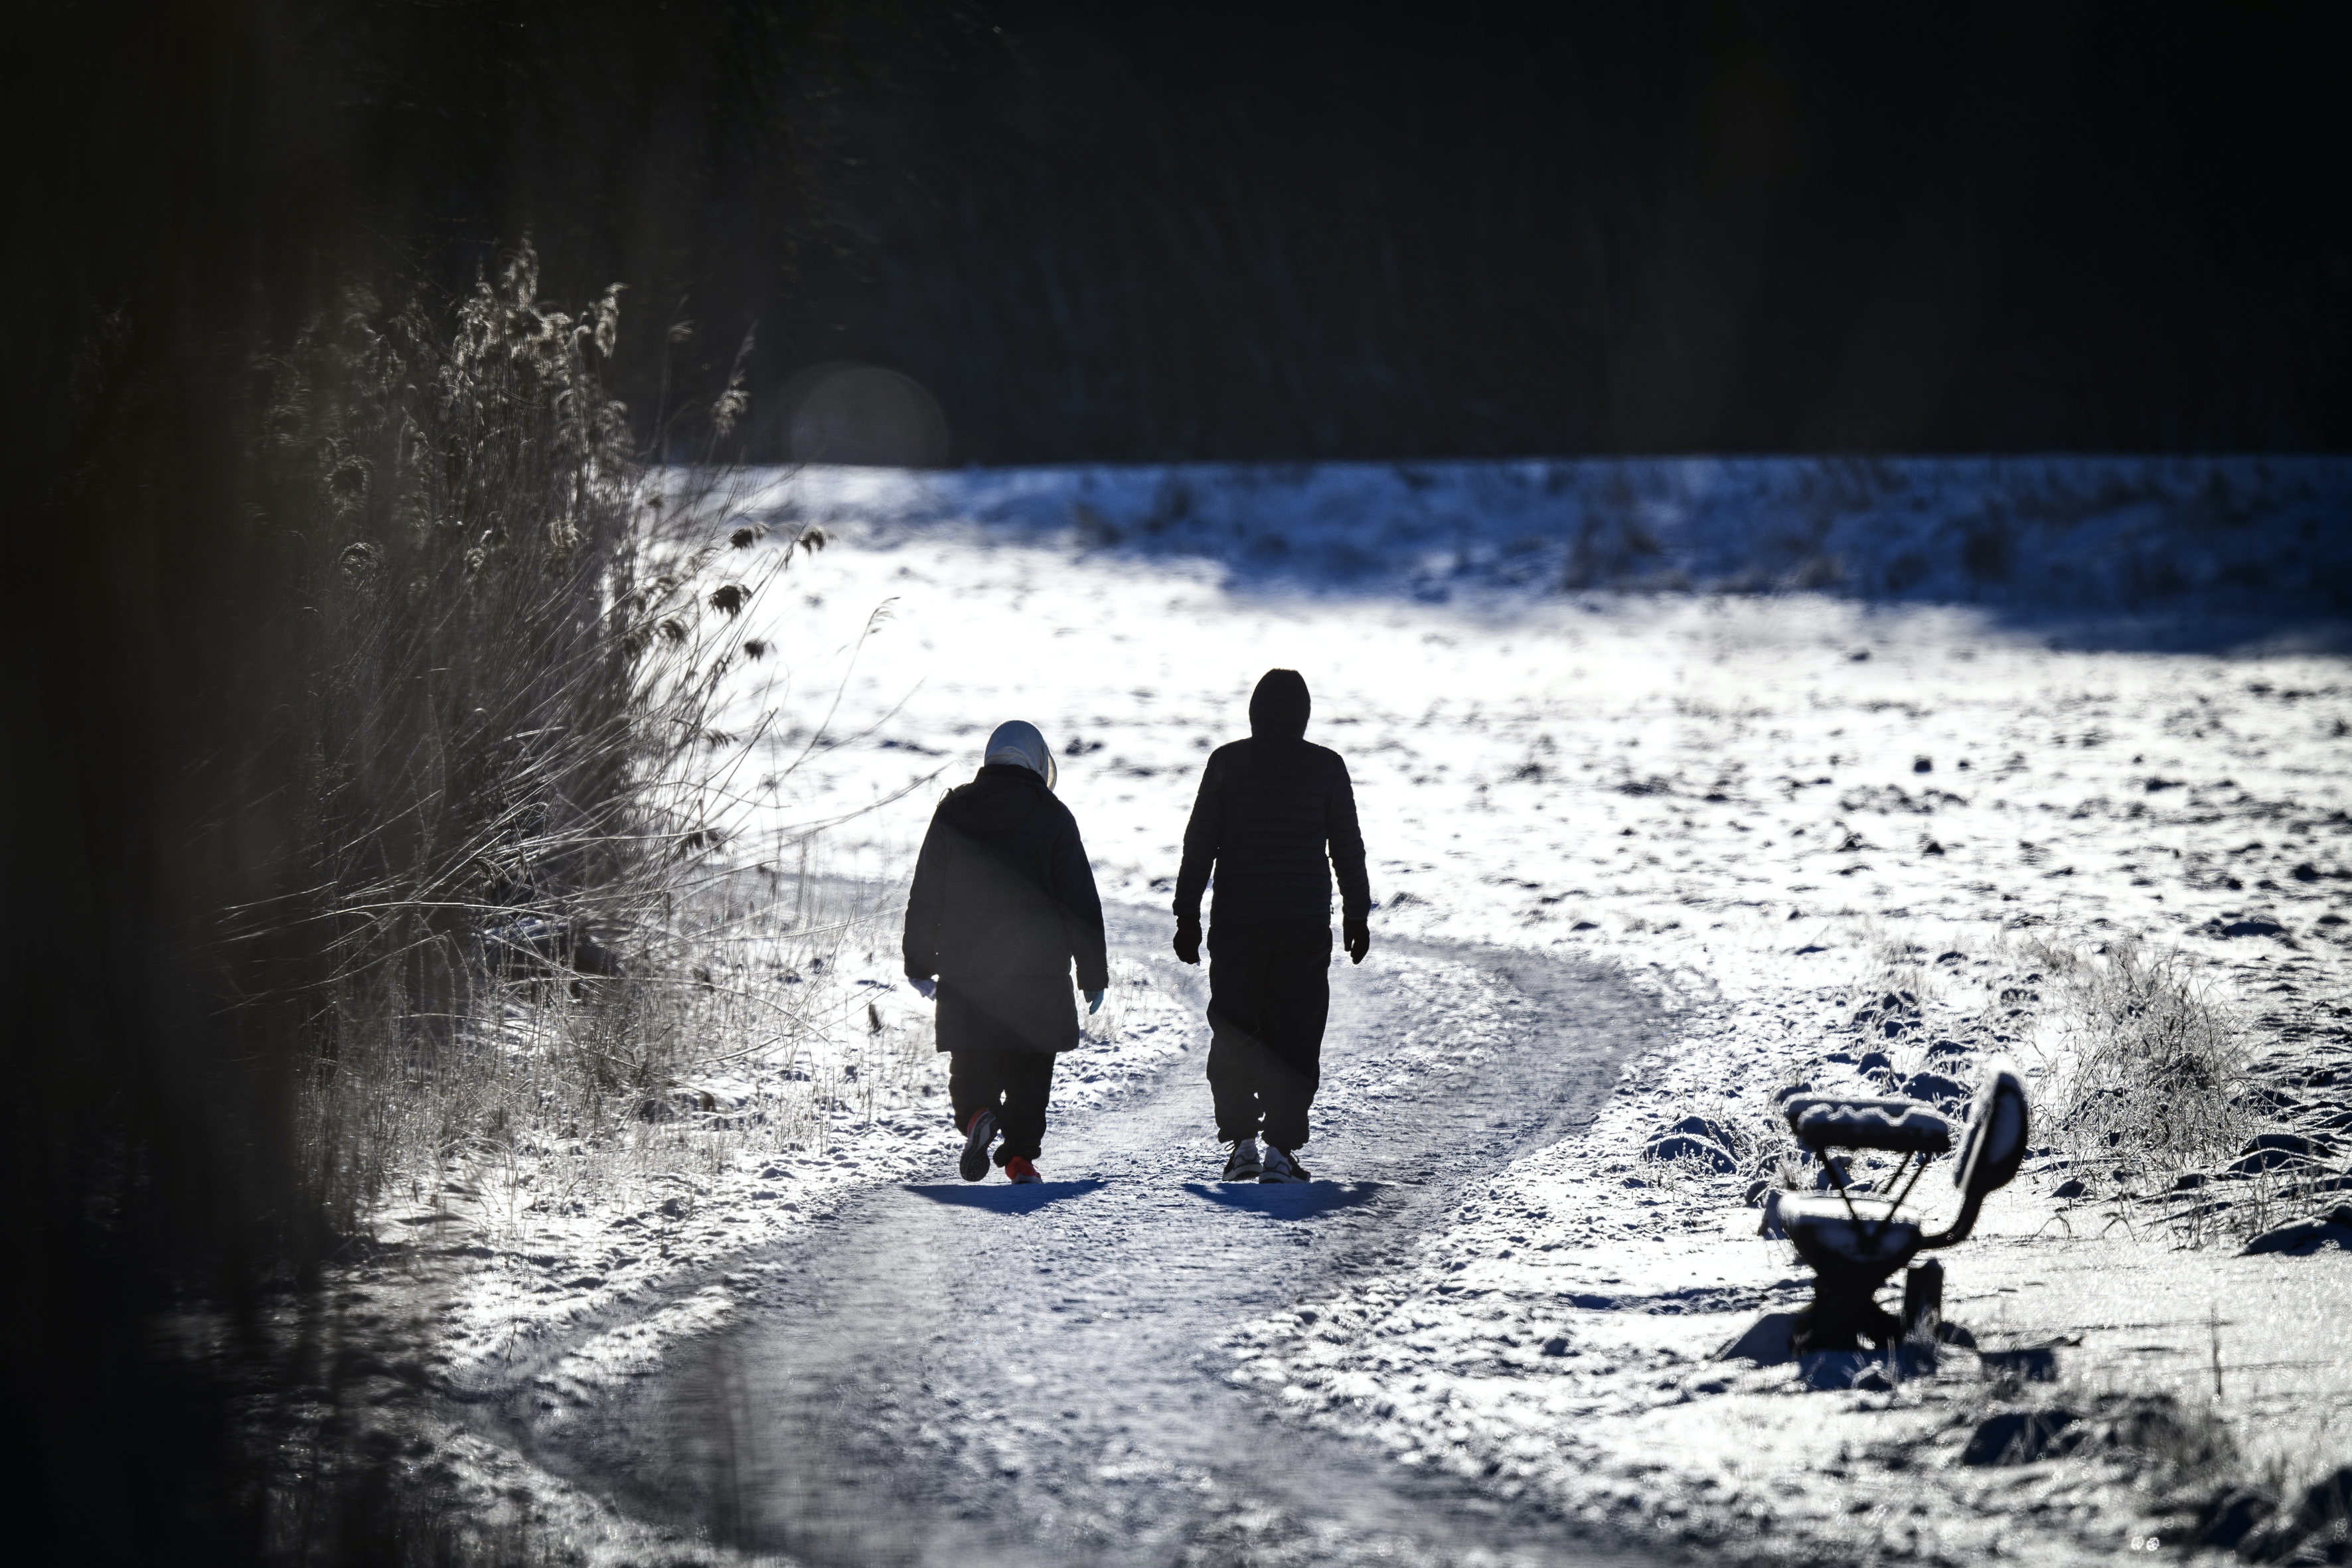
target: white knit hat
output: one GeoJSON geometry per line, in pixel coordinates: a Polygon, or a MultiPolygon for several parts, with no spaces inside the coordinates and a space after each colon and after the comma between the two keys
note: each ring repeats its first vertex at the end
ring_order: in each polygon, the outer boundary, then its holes
{"type": "Polygon", "coordinates": [[[1057,770],[1052,751],[1036,727],[1023,721],[1012,721],[998,726],[988,741],[983,761],[989,764],[1007,763],[1026,766],[1045,779],[1049,791],[1055,787],[1057,770]]]}

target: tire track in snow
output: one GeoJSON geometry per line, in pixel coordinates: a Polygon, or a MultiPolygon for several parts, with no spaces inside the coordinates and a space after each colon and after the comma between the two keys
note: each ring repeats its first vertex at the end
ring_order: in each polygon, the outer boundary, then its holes
{"type": "MultiPolygon", "coordinates": [[[[643,1512],[730,1546],[824,1564],[1583,1563],[1614,1558],[1553,1520],[1508,1510],[1276,1416],[1278,1401],[1227,1383],[1226,1329],[1408,1262],[1466,1191],[1517,1155],[1583,1127],[1611,1089],[1621,1062],[1655,1036],[1655,1009],[1607,972],[1544,954],[1391,942],[1360,969],[1339,963],[1309,1165],[1322,1178],[1307,1188],[1222,1185],[1202,1066],[1207,1033],[1150,1089],[1089,1117],[1057,1120],[1047,1138],[1044,1187],[962,1184],[944,1131],[935,1176],[852,1196],[795,1242],[762,1303],[735,1326],[684,1348],[668,1370],[540,1436],[538,1458],[643,1512]]],[[[1112,910],[1114,946],[1202,995],[1202,975],[1163,962],[1164,915],[1112,910]]]]}

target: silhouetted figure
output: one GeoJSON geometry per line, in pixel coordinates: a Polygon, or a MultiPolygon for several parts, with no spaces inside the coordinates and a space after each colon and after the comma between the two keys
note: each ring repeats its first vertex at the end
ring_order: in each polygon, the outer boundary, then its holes
{"type": "Polygon", "coordinates": [[[1175,897],[1176,953],[1186,963],[1198,963],[1202,941],[1200,902],[1214,871],[1210,1010],[1213,1040],[1207,1066],[1220,1138],[1231,1145],[1224,1179],[1281,1183],[1308,1179],[1295,1152],[1309,1139],[1308,1113],[1319,1079],[1319,1051],[1328,1009],[1329,906],[1335,869],[1342,896],[1344,944],[1358,964],[1369,951],[1369,885],[1349,774],[1340,755],[1303,739],[1311,704],[1305,679],[1295,670],[1275,669],[1262,678],[1250,700],[1251,737],[1217,749],[1207,763],[1186,832],[1175,897]]]}
{"type": "Polygon", "coordinates": [[[1045,1125],[1055,1057],[1081,1040],[1071,987],[1072,963],[1093,1012],[1099,1008],[1108,982],[1105,934],[1098,896],[1075,818],[1052,792],[1055,765],[1050,750],[1034,726],[1013,721],[993,731],[976,778],[949,794],[936,811],[919,854],[910,892],[904,935],[904,972],[924,995],[936,998],[938,1049],[950,1053],[953,1124],[967,1136],[961,1173],[974,1182],[987,1173],[991,1142],[1003,1132],[994,1158],[1013,1182],[1034,1183],[1045,1125]]]}

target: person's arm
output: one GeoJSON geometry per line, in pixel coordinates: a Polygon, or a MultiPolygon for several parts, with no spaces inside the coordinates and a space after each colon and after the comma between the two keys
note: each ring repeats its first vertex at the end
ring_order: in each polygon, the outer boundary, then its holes
{"type": "Polygon", "coordinates": [[[939,972],[938,934],[943,913],[947,862],[952,849],[948,838],[951,832],[936,811],[920,849],[908,897],[902,942],[904,973],[912,981],[929,982],[939,972]]]}
{"type": "Polygon", "coordinates": [[[1097,887],[1083,841],[1073,817],[1066,814],[1054,847],[1052,868],[1055,898],[1060,909],[1066,937],[1075,966],[1078,989],[1096,996],[1108,988],[1107,946],[1103,917],[1097,887]]]}
{"type": "Polygon", "coordinates": [[[1369,917],[1370,903],[1365,850],[1352,792],[1352,784],[1344,762],[1334,753],[1332,765],[1337,777],[1326,797],[1325,816],[1326,845],[1341,895],[1343,940],[1353,962],[1360,963],[1369,947],[1369,917]]]}
{"type": "Polygon", "coordinates": [[[1175,949],[1184,963],[1197,963],[1201,929],[1201,903],[1222,844],[1223,816],[1222,771],[1219,757],[1213,752],[1203,773],[1184,835],[1182,855],[1176,884],[1174,911],[1178,924],[1175,949]]]}

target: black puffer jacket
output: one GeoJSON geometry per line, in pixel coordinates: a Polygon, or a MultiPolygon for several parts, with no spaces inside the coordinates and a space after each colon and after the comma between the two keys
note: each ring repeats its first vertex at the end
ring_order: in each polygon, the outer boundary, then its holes
{"type": "Polygon", "coordinates": [[[1293,670],[1274,670],[1262,679],[1250,701],[1252,737],[1215,750],[1208,760],[1185,835],[1174,905],[1180,926],[1198,926],[1202,899],[1214,867],[1214,920],[1223,925],[1298,921],[1328,922],[1335,869],[1347,922],[1366,921],[1370,904],[1364,850],[1349,773],[1339,754],[1303,740],[1311,704],[1304,679],[1293,670]]]}
{"type": "Polygon", "coordinates": [[[950,792],[936,812],[919,857],[909,898],[903,943],[905,973],[911,978],[938,977],[938,1048],[1059,1051],[1076,1046],[1080,1035],[1070,982],[1074,959],[1079,989],[1093,991],[1108,986],[1104,926],[1097,893],[1075,818],[1034,771],[1001,763],[982,767],[972,782],[950,792]]]}

